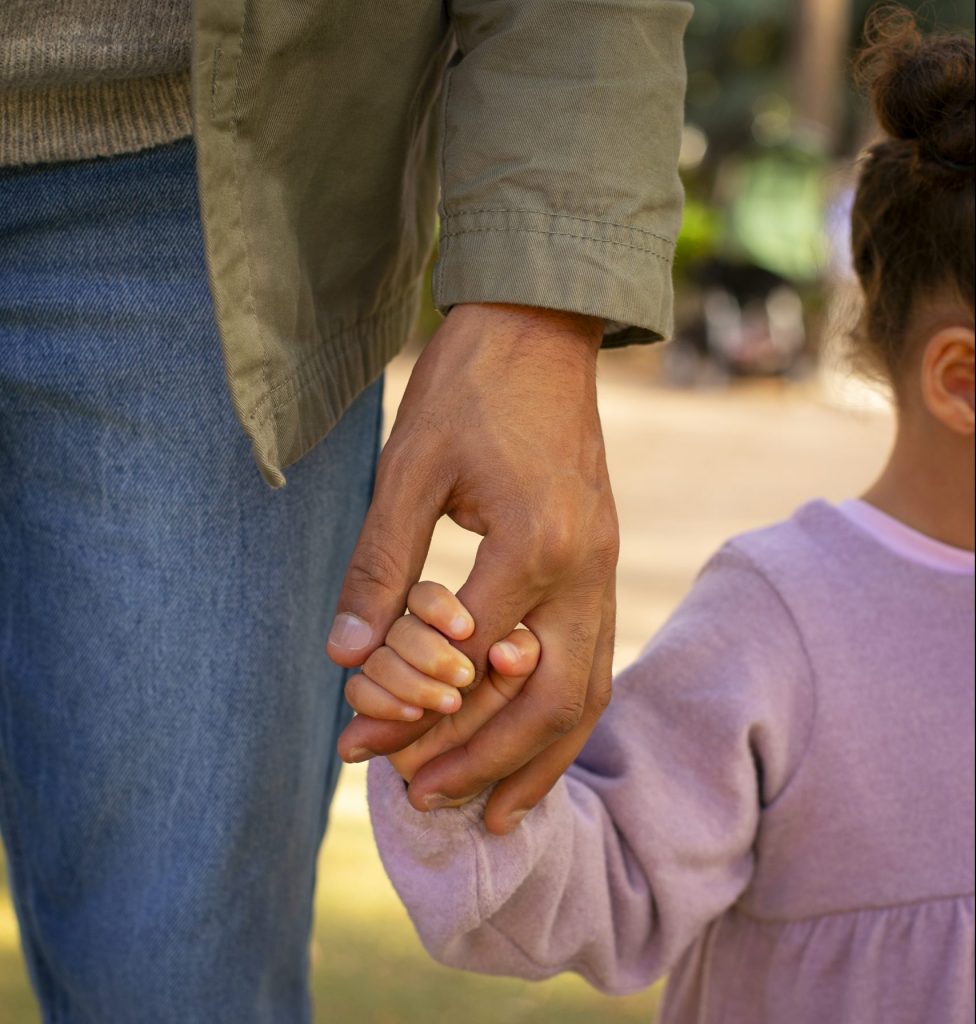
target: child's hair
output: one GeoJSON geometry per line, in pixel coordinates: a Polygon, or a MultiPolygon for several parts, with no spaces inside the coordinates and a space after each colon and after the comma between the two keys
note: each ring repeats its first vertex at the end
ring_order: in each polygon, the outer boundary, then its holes
{"type": "Polygon", "coordinates": [[[974,306],[974,43],[962,34],[921,35],[912,13],[890,5],[874,11],[865,25],[865,46],[855,62],[856,78],[869,92],[876,118],[887,137],[870,148],[862,165],[852,215],[853,264],[864,292],[865,306],[857,340],[859,351],[897,386],[905,352],[906,327],[919,299],[926,295],[957,297],[974,306]]]}

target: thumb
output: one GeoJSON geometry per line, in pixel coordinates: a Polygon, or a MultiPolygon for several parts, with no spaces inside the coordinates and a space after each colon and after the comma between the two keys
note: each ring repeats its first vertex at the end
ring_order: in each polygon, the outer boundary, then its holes
{"type": "Polygon", "coordinates": [[[390,626],[405,610],[408,591],[421,575],[435,525],[442,512],[442,504],[423,482],[424,474],[412,467],[401,473],[393,471],[393,460],[381,458],[374,495],[355,549],[347,569],[327,645],[327,651],[332,660],[345,667],[359,667],[383,641],[390,626]]]}
{"type": "Polygon", "coordinates": [[[534,673],[539,664],[541,649],[538,639],[531,631],[523,628],[516,630],[505,639],[496,643],[489,649],[488,658],[490,667],[489,679],[494,687],[509,701],[513,700],[529,677],[534,673]]]}

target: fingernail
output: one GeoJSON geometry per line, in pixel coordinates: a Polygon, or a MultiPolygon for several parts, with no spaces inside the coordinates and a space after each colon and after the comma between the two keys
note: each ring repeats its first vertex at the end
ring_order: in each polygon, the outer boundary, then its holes
{"type": "Polygon", "coordinates": [[[506,821],[506,832],[512,832],[519,826],[527,814],[529,810],[518,810],[509,815],[506,821]]]}
{"type": "Polygon", "coordinates": [[[468,686],[474,679],[474,667],[469,662],[461,665],[456,669],[452,678],[454,685],[462,688],[468,686]]]}
{"type": "Polygon", "coordinates": [[[466,616],[458,614],[451,622],[449,628],[452,636],[460,638],[470,633],[473,627],[473,620],[466,616]]]}
{"type": "Polygon", "coordinates": [[[415,706],[404,706],[402,712],[404,719],[408,721],[417,721],[423,714],[423,709],[415,706]]]}
{"type": "Polygon", "coordinates": [[[366,748],[355,748],[348,752],[346,759],[348,763],[359,763],[370,759],[376,754],[366,748]]]}
{"type": "Polygon", "coordinates": [[[353,651],[365,648],[370,642],[372,635],[371,627],[362,619],[351,613],[340,613],[335,618],[329,636],[329,643],[336,648],[353,651]]]}
{"type": "Polygon", "coordinates": [[[513,663],[519,661],[519,649],[513,644],[506,641],[500,641],[494,645],[504,657],[509,662],[513,663]]]}
{"type": "Polygon", "coordinates": [[[457,806],[461,802],[452,799],[442,794],[435,793],[427,796],[424,801],[428,810],[435,810],[453,806],[457,806]]]}
{"type": "Polygon", "coordinates": [[[438,708],[441,713],[447,714],[451,714],[458,710],[461,704],[460,694],[451,694],[441,697],[438,703],[438,708]]]}

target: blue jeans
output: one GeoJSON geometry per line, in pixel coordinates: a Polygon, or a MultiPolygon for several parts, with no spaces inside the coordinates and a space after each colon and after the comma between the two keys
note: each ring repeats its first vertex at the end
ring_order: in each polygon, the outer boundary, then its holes
{"type": "Polygon", "coordinates": [[[185,142],[121,158],[0,172],[0,815],[27,964],[47,1021],[57,1024],[288,1024],[309,1020],[308,949],[316,858],[338,772],[333,741],[346,720],[342,672],[327,660],[323,648],[345,567],[370,498],[379,432],[382,385],[368,388],[326,440],[289,472],[285,489],[275,493],[262,482],[230,407],[205,271],[195,184],[193,144],[185,142]]]}

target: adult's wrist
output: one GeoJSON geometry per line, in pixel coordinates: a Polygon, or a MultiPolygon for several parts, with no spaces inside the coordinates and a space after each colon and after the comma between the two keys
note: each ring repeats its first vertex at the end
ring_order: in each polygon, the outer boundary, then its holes
{"type": "Polygon", "coordinates": [[[461,303],[452,307],[447,316],[447,321],[455,322],[465,320],[496,327],[505,335],[516,335],[524,342],[531,343],[533,336],[545,335],[547,341],[563,338],[568,346],[578,345],[588,350],[595,356],[601,347],[604,331],[604,319],[600,317],[570,311],[515,304],[493,303],[461,303]]]}

